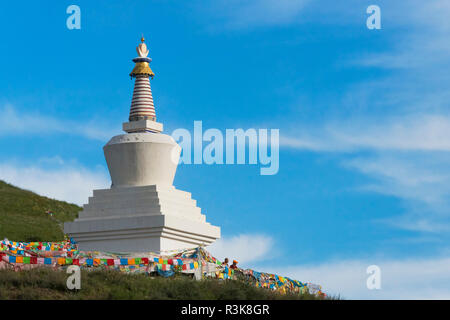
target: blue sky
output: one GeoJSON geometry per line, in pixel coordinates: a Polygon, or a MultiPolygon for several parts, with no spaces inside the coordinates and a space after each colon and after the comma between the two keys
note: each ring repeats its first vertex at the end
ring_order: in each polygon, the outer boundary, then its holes
{"type": "Polygon", "coordinates": [[[256,165],[180,165],[175,180],[176,187],[191,192],[210,222],[222,228],[223,239],[211,250],[219,256],[237,256],[242,265],[279,273],[322,284],[326,291],[352,298],[450,298],[449,232],[450,228],[450,150],[449,81],[450,47],[448,43],[450,4],[445,1],[329,1],[285,0],[186,2],[162,1],[57,1],[5,3],[0,6],[1,40],[0,45],[0,178],[45,195],[82,204],[94,188],[109,187],[109,177],[101,148],[113,135],[121,133],[121,123],[127,121],[133,86],[128,74],[132,69],[136,46],[142,33],[146,36],[155,75],[152,86],[158,120],[164,123],[166,134],[177,128],[193,129],[193,120],[202,120],[204,128],[266,128],[280,129],[280,169],[277,175],[261,176],[256,165]],[[380,265],[382,273],[382,290],[371,291],[365,287],[366,267],[372,264],[380,265]],[[382,30],[368,30],[366,8],[372,4],[380,5],[382,30]],[[81,30],[68,30],[66,9],[71,3],[81,7],[81,30]]]}

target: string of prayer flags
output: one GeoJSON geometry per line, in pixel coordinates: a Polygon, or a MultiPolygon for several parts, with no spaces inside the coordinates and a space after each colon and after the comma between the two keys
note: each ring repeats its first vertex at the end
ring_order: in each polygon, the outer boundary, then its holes
{"type": "Polygon", "coordinates": [[[15,265],[40,265],[64,268],[71,265],[76,265],[86,268],[109,268],[128,273],[145,273],[156,272],[160,275],[166,277],[174,276],[175,271],[187,272],[201,268],[203,276],[214,276],[219,279],[245,281],[254,286],[271,290],[275,290],[281,293],[309,293],[324,297],[326,296],[321,287],[314,284],[302,282],[278,275],[260,272],[250,269],[244,270],[239,268],[235,270],[223,264],[202,247],[180,251],[175,251],[171,254],[166,253],[162,255],[150,253],[146,256],[134,256],[134,254],[122,254],[92,251],[79,251],[75,242],[67,240],[60,242],[17,242],[6,240],[0,241],[0,261],[15,265]],[[214,272],[207,272],[211,269],[209,263],[214,265],[214,272]]]}
{"type": "MultiPolygon", "coordinates": [[[[82,258],[82,259],[62,257],[47,258],[13,255],[8,255],[4,253],[0,253],[0,257],[5,261],[11,264],[31,264],[54,265],[64,266],[73,265],[92,267],[103,266],[125,266],[148,265],[150,262],[149,258],[135,258],[127,259],[128,258],[117,259],[82,258]],[[6,256],[6,260],[2,258],[6,256]]],[[[170,259],[172,263],[170,265],[169,260],[158,259],[154,258],[153,261],[157,261],[157,265],[162,266],[163,270],[169,270],[172,266],[181,265],[183,270],[198,269],[199,265],[198,261],[184,264],[181,259],[170,259]],[[158,263],[160,260],[164,263],[158,263]]]]}

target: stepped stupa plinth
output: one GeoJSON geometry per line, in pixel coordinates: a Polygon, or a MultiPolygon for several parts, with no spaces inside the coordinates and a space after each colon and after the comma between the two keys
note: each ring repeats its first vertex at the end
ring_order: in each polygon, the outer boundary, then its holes
{"type": "Polygon", "coordinates": [[[126,134],[114,136],[103,148],[112,182],[111,189],[95,190],[76,220],[65,224],[63,231],[78,242],[80,250],[93,251],[138,252],[159,252],[184,249],[212,243],[220,237],[220,228],[209,224],[189,192],[178,190],[172,185],[180,156],[181,149],[171,136],[161,133],[164,126],[156,121],[156,114],[149,80],[155,76],[150,67],[151,60],[148,56],[148,50],[143,37],[137,49],[138,57],[132,60],[136,64],[129,76],[135,79],[135,83],[128,122],[122,124],[126,134]]]}

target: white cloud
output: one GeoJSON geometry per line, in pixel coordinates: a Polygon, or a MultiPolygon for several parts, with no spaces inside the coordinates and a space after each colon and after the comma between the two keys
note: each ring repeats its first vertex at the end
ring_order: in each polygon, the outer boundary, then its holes
{"type": "Polygon", "coordinates": [[[385,258],[381,255],[375,255],[371,258],[332,260],[317,264],[293,265],[287,264],[282,265],[278,264],[272,265],[274,241],[270,236],[258,234],[242,234],[236,236],[224,237],[206,249],[215,257],[222,260],[226,257],[239,260],[241,267],[277,274],[310,283],[319,284],[327,294],[347,299],[450,299],[450,258],[442,257],[407,259],[393,259],[385,258]],[[366,284],[368,276],[366,268],[371,265],[378,265],[381,270],[381,290],[368,290],[366,284]]]}
{"type": "Polygon", "coordinates": [[[305,282],[310,282],[322,285],[324,291],[331,295],[339,295],[343,298],[350,299],[450,299],[450,258],[411,259],[407,260],[377,259],[372,259],[332,261],[321,264],[304,266],[264,267],[272,272],[305,282]],[[379,266],[381,270],[381,290],[367,290],[366,281],[369,276],[366,272],[367,267],[374,264],[379,266]]]}
{"type": "Polygon", "coordinates": [[[428,69],[437,70],[437,64],[448,64],[450,55],[450,45],[448,41],[450,26],[448,19],[450,12],[450,5],[448,1],[444,0],[438,0],[436,1],[411,1],[398,4],[383,6],[382,12],[387,14],[390,28],[407,28],[404,37],[396,40],[394,50],[381,53],[371,54],[355,61],[358,63],[368,66],[374,66],[384,68],[395,68],[406,69],[413,72],[423,69],[428,69]]]}
{"type": "Polygon", "coordinates": [[[404,151],[450,151],[450,116],[441,114],[417,114],[413,115],[383,119],[353,119],[350,121],[334,122],[306,130],[286,135],[280,138],[280,146],[316,151],[354,151],[363,149],[381,151],[389,150],[404,151]]]}
{"type": "Polygon", "coordinates": [[[365,185],[360,189],[397,197],[403,200],[405,214],[384,220],[392,225],[409,230],[445,233],[450,229],[450,136],[449,95],[448,86],[450,77],[447,71],[450,65],[449,24],[450,3],[444,0],[432,1],[414,1],[408,2],[380,2],[383,29],[379,33],[386,45],[370,47],[369,53],[352,57],[352,67],[356,65],[392,69],[387,77],[379,79],[360,82],[343,95],[343,100],[337,104],[345,117],[336,117],[321,125],[310,126],[296,123],[294,128],[306,128],[302,130],[296,129],[281,137],[280,146],[323,153],[338,153],[345,158],[340,162],[347,168],[358,171],[371,178],[373,182],[365,185]]]}
{"type": "Polygon", "coordinates": [[[428,114],[417,114],[408,116],[398,117],[369,119],[337,122],[317,126],[281,138],[280,145],[285,147],[323,153],[336,153],[346,155],[341,162],[343,167],[357,171],[371,178],[373,182],[363,185],[360,190],[378,193],[396,197],[402,199],[405,207],[405,214],[383,221],[393,226],[409,230],[429,232],[447,232],[450,228],[450,121],[449,115],[428,114]]]}
{"type": "Polygon", "coordinates": [[[228,237],[223,237],[211,245],[207,249],[214,256],[222,261],[227,256],[231,262],[235,258],[241,267],[251,262],[265,260],[273,248],[274,242],[271,236],[259,234],[240,234],[240,235],[228,237]]]}
{"type": "Polygon", "coordinates": [[[103,123],[92,120],[79,122],[71,120],[57,118],[36,113],[24,112],[18,112],[12,105],[5,105],[0,111],[0,136],[6,136],[28,134],[46,135],[53,134],[63,134],[76,135],[95,140],[106,141],[119,132],[110,128],[103,123]]]}
{"type": "Polygon", "coordinates": [[[450,24],[448,18],[450,11],[450,3],[445,0],[427,1],[414,0],[406,2],[387,2],[381,5],[383,18],[386,28],[381,32],[384,45],[376,45],[365,53],[350,58],[353,65],[377,68],[380,74],[388,74],[388,76],[374,82],[365,82],[356,87],[352,91],[367,91],[370,106],[367,111],[373,110],[376,112],[382,109],[384,114],[388,116],[393,113],[399,114],[401,116],[413,112],[419,112],[427,114],[438,113],[448,116],[450,94],[448,88],[450,77],[449,73],[444,71],[450,69],[450,44],[448,40],[450,33],[450,24]],[[389,74],[380,70],[389,68],[389,74]]]}
{"type": "Polygon", "coordinates": [[[419,200],[430,205],[438,204],[450,196],[450,166],[447,164],[450,159],[450,155],[437,157],[433,157],[429,155],[420,155],[408,153],[404,155],[387,156],[387,155],[368,158],[357,158],[346,162],[346,166],[357,169],[367,175],[371,176],[379,181],[379,185],[372,185],[367,188],[375,191],[413,200],[419,200]]]}
{"type": "MultiPolygon", "coordinates": [[[[0,165],[0,179],[19,187],[32,191],[38,194],[59,200],[62,200],[80,205],[87,203],[88,197],[92,195],[92,190],[95,189],[109,188],[110,184],[110,180],[105,171],[99,168],[95,170],[89,169],[79,166],[71,166],[66,164],[64,167],[58,166],[49,169],[37,166],[20,166],[8,163],[4,163],[0,165]]],[[[43,162],[48,162],[48,159],[44,159],[43,162]]],[[[57,161],[62,161],[58,156],[57,161]]]]}
{"type": "Polygon", "coordinates": [[[396,197],[404,199],[406,212],[402,215],[383,220],[393,226],[415,231],[447,233],[450,229],[450,153],[409,153],[386,154],[368,157],[360,157],[344,162],[344,166],[355,169],[372,178],[374,182],[364,186],[362,189],[396,197]]]}

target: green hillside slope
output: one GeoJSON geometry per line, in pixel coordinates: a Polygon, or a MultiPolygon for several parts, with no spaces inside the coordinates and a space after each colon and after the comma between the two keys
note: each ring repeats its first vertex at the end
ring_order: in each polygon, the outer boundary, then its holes
{"type": "Polygon", "coordinates": [[[25,299],[29,300],[40,299],[62,300],[69,299],[137,299],[141,300],[145,299],[208,300],[233,300],[237,299],[244,300],[282,300],[325,299],[308,293],[300,294],[281,294],[271,290],[255,287],[247,283],[239,281],[222,281],[215,279],[209,279],[201,281],[196,281],[186,277],[165,278],[161,277],[154,278],[141,274],[128,274],[111,271],[90,271],[82,270],[81,279],[81,290],[73,293],[66,288],[67,274],[63,271],[59,271],[47,268],[40,268],[18,272],[10,270],[0,270],[0,300],[7,299],[25,299]]]}
{"type": "Polygon", "coordinates": [[[79,206],[65,202],[52,199],[38,195],[30,191],[24,190],[1,181],[0,182],[0,239],[6,237],[11,240],[18,241],[58,241],[63,240],[64,235],[62,229],[62,223],[68,221],[74,220],[81,209],[79,206]],[[47,213],[48,209],[53,213],[53,217],[47,213]]]}

